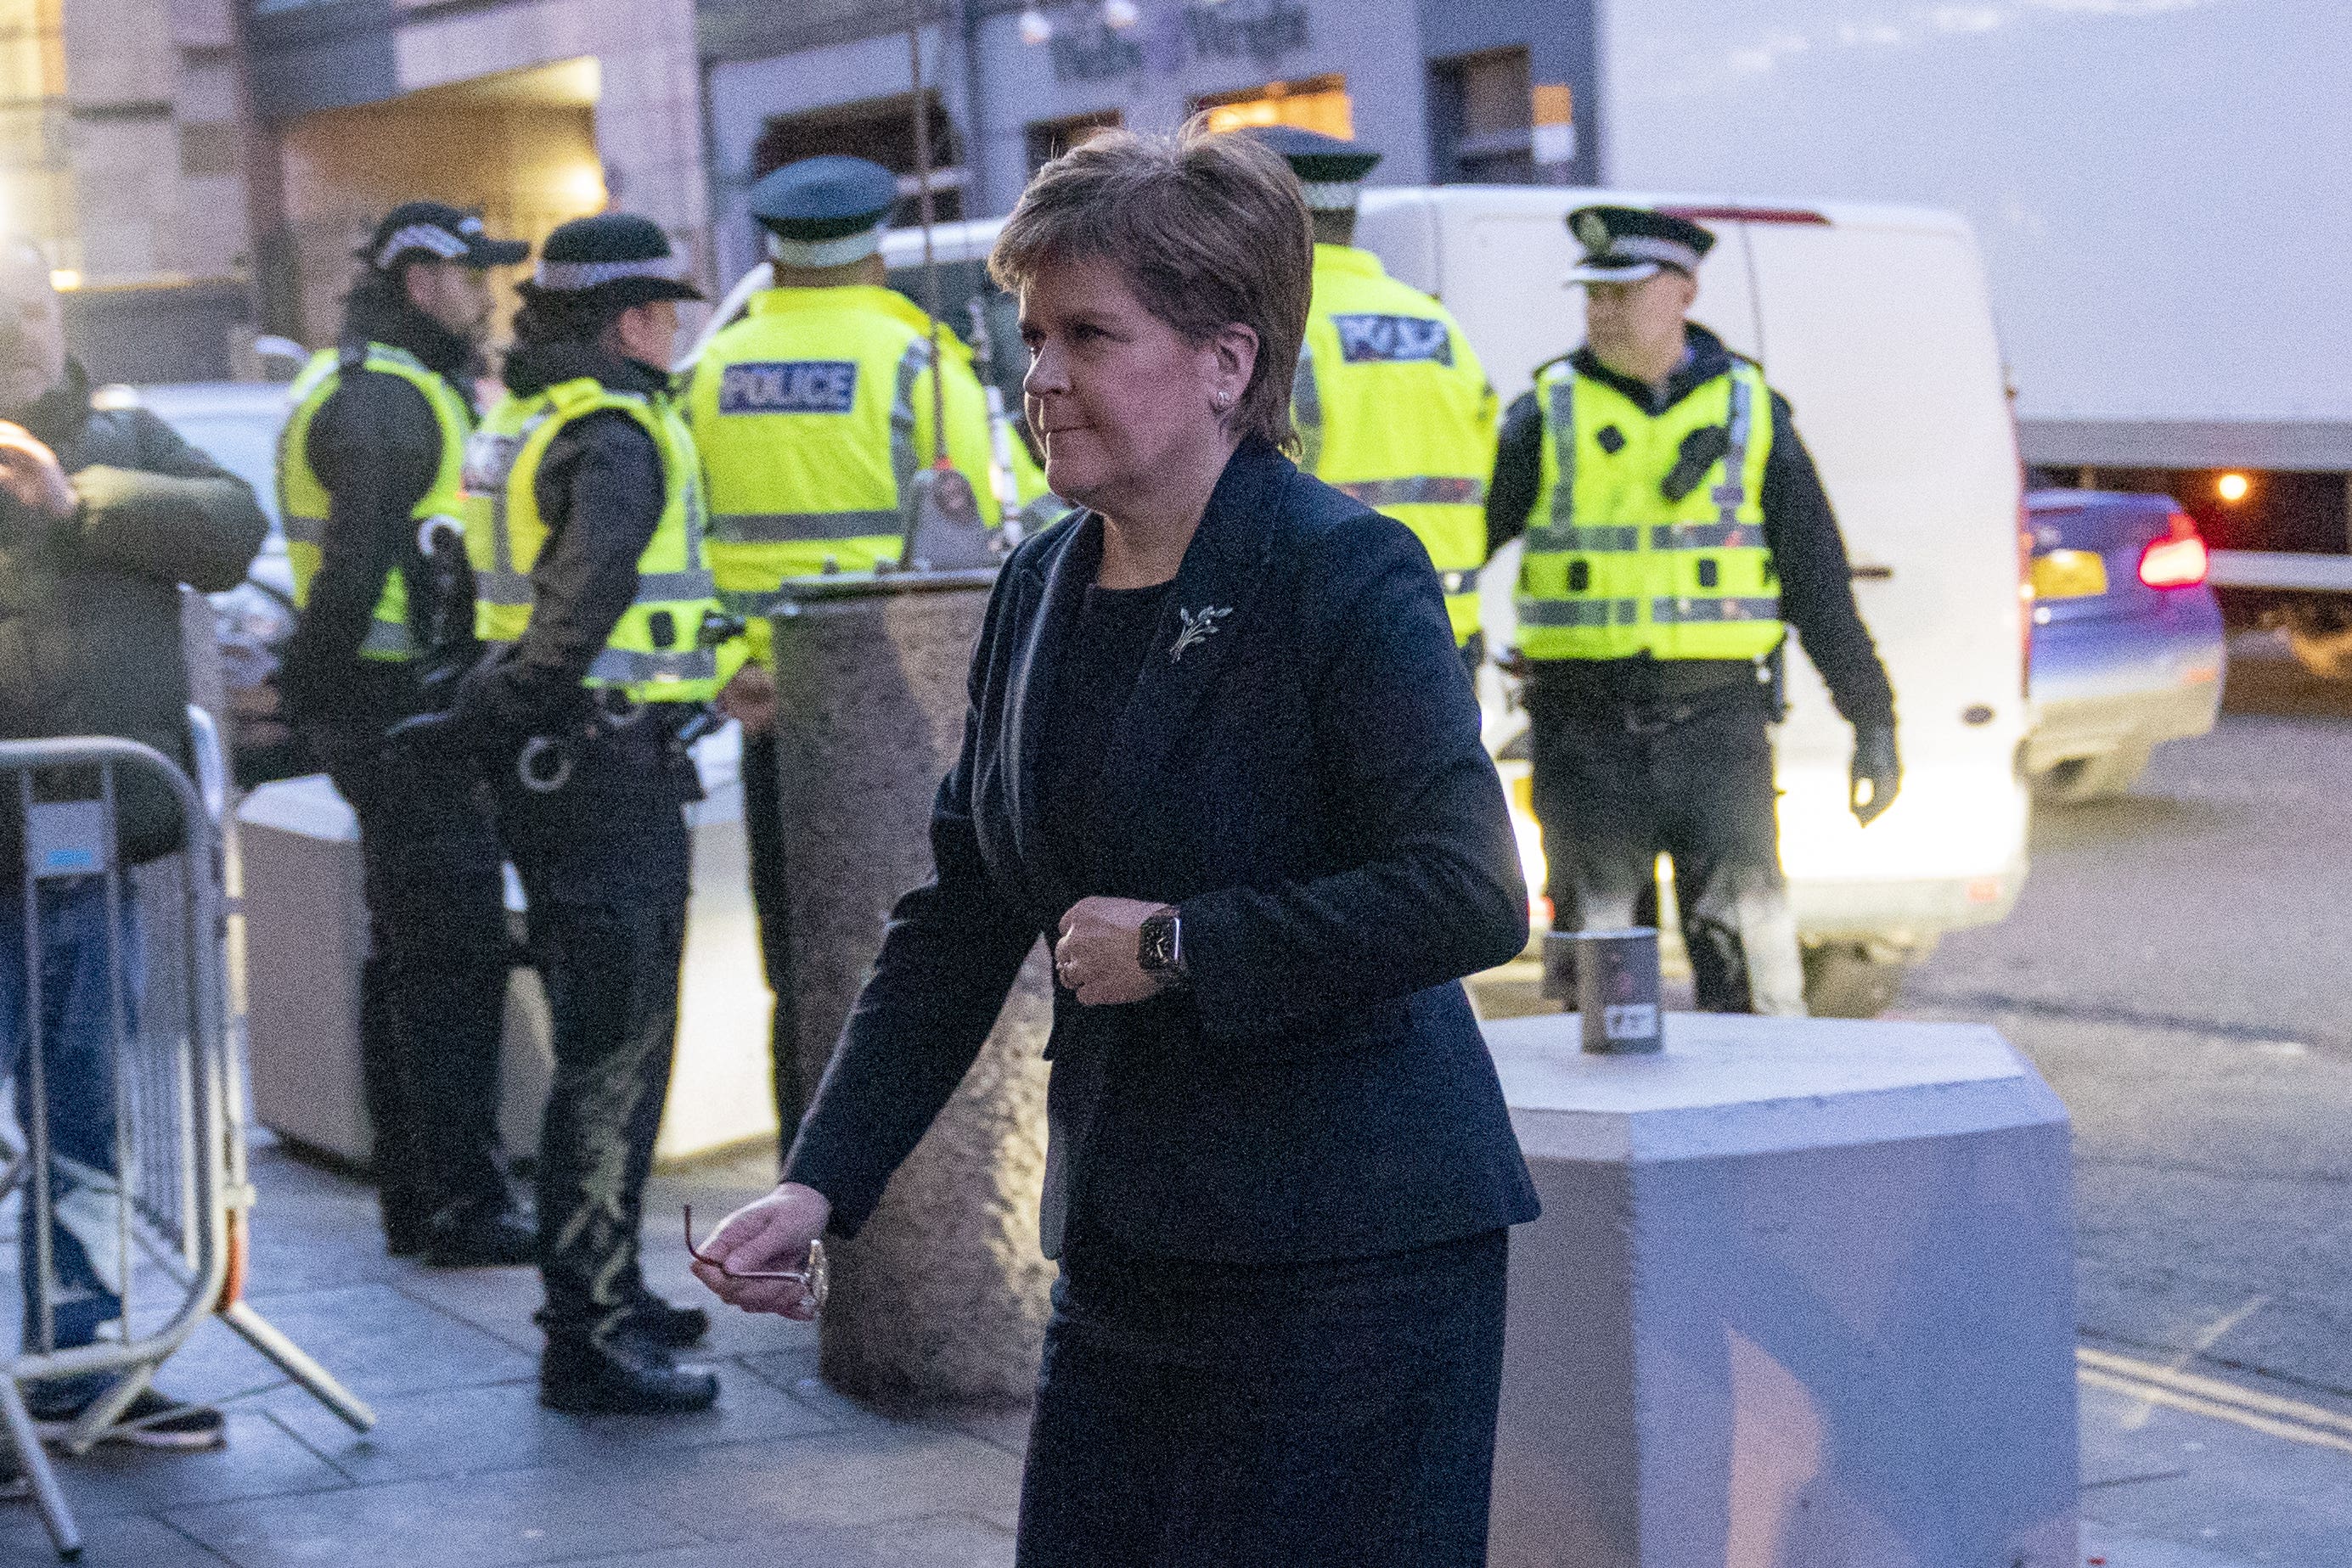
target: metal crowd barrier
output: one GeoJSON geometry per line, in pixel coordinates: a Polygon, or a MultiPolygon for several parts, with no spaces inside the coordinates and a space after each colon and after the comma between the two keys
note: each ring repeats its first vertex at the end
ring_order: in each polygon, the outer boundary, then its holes
{"type": "MultiPolygon", "coordinates": [[[[203,710],[191,710],[202,789],[154,749],[103,737],[0,742],[0,830],[21,829],[21,886],[0,894],[22,901],[24,951],[0,961],[21,963],[23,1040],[0,1040],[0,1073],[14,1064],[22,1124],[0,1142],[0,1197],[21,1194],[18,1222],[30,1240],[21,1351],[0,1378],[0,1453],[15,1458],[60,1557],[79,1554],[79,1534],[34,1425],[22,1385],[69,1375],[110,1374],[116,1381],[73,1422],[60,1446],[79,1454],[102,1438],[163,1364],[208,1316],[219,1319],[356,1430],[373,1427],[373,1412],[243,1300],[252,1188],[247,1181],[241,1056],[231,1038],[226,1005],[223,855],[217,827],[226,793],[216,733],[203,710]],[[44,894],[96,886],[104,904],[107,993],[105,1029],[115,1100],[112,1177],[77,1161],[63,1224],[122,1302],[121,1320],[89,1346],[58,1347],[52,1221],[59,1217],[48,1091],[55,1054],[42,1016],[44,894]],[[114,830],[119,780],[136,774],[166,785],[186,831],[184,850],[140,867],[123,864],[114,830]],[[136,906],[143,942],[126,943],[125,913],[136,906]]],[[[0,1249],[0,1270],[16,1263],[0,1249]]]]}

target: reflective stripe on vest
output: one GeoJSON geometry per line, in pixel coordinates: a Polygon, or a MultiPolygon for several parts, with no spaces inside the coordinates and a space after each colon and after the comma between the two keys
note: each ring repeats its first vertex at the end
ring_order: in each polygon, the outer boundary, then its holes
{"type": "Polygon", "coordinates": [[[626,413],[654,440],[666,486],[662,515],[639,559],[635,593],[586,673],[586,686],[620,689],[639,701],[709,701],[741,660],[740,653],[698,646],[702,621],[719,605],[710,572],[704,563],[699,467],[691,436],[669,399],[614,391],[584,377],[551,387],[528,398],[509,397],[493,411],[468,445],[466,471],[468,491],[467,548],[477,576],[477,632],[486,642],[513,642],[528,628],[533,602],[530,574],[551,530],[539,510],[535,486],[540,466],[556,436],[571,422],[604,410],[626,413]]]}
{"type": "Polygon", "coordinates": [[[1537,393],[1545,429],[1541,480],[1522,561],[1518,597],[1522,653],[1536,659],[1612,659],[1643,655],[1675,659],[1757,659],[1768,654],[1782,639],[1777,577],[1764,534],[1760,487],[1771,442],[1769,390],[1756,366],[1744,361],[1655,415],[1612,386],[1558,363],[1539,374],[1537,393]],[[1661,485],[1678,465],[1685,443],[1712,427],[1719,430],[1723,454],[1678,500],[1667,498],[1661,485]]]}
{"type": "Polygon", "coordinates": [[[1301,468],[1411,528],[1447,584],[1448,613],[1459,642],[1479,630],[1476,573],[1486,556],[1485,494],[1493,461],[1496,413],[1494,396],[1469,341],[1437,301],[1387,275],[1376,256],[1351,247],[1316,246],[1313,299],[1292,392],[1292,415],[1302,442],[1301,468]]]}
{"type": "MultiPolygon", "coordinates": [[[[410,513],[412,522],[436,517],[458,517],[464,513],[463,458],[473,423],[470,407],[458,389],[408,351],[373,341],[347,365],[343,349],[323,350],[312,357],[289,391],[294,407],[278,438],[277,463],[279,505],[297,610],[306,607],[321,559],[330,497],[308,461],[307,442],[312,421],[342,384],[342,377],[351,368],[395,376],[416,388],[432,412],[442,438],[442,458],[431,484],[410,513]]],[[[389,661],[413,659],[417,652],[408,623],[407,586],[397,564],[389,569],[358,651],[362,658],[389,661]]]]}
{"type": "MultiPolygon", "coordinates": [[[[744,318],[718,333],[695,367],[684,404],[702,461],[711,510],[709,563],[730,603],[769,602],[784,580],[832,571],[861,571],[898,559],[906,527],[901,505],[910,480],[935,455],[929,320],[908,300],[887,287],[848,287],[768,289],[751,297],[744,318]]],[[[999,523],[999,503],[990,480],[992,448],[985,396],[962,341],[942,327],[940,335],[948,457],[972,483],[985,524],[999,523]]],[[[755,620],[749,632],[756,656],[768,656],[767,625],[755,620]]]]}

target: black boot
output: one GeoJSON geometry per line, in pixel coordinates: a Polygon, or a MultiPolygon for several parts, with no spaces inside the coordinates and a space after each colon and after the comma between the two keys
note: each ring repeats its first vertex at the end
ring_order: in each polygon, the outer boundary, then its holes
{"type": "Polygon", "coordinates": [[[675,1350],[688,1349],[700,1343],[709,1331],[711,1321],[708,1312],[698,1306],[680,1306],[666,1301],[648,1289],[641,1289],[631,1300],[621,1332],[647,1343],[675,1350]]]}
{"type": "Polygon", "coordinates": [[[433,1266],[446,1268],[497,1267],[528,1265],[537,1261],[537,1233],[533,1222],[510,1203],[497,1200],[452,1206],[433,1218],[424,1246],[425,1261],[433,1266]]]}
{"type": "Polygon", "coordinates": [[[705,1368],[678,1365],[667,1350],[625,1333],[601,1343],[567,1337],[550,1339],[543,1353],[541,1372],[541,1403],[555,1410],[583,1414],[677,1414],[704,1410],[715,1403],[719,1388],[715,1374],[705,1368]]]}
{"type": "Polygon", "coordinates": [[[380,1188],[379,1199],[387,1253],[394,1257],[413,1256],[424,1251],[429,1241],[432,1216],[429,1204],[415,1196],[388,1188],[380,1188]]]}

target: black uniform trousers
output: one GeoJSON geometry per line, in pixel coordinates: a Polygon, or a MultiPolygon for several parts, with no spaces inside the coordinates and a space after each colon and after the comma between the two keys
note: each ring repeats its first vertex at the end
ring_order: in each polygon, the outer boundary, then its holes
{"type": "Polygon", "coordinates": [[[1669,855],[1700,1009],[1719,1012],[1802,1012],[1801,967],[1779,851],[1767,688],[1745,679],[1682,695],[1634,700],[1542,680],[1539,674],[1528,683],[1533,809],[1540,825],[1558,930],[1606,930],[1653,923],[1657,906],[1656,860],[1669,855]]]}
{"type": "Polygon", "coordinates": [[[746,737],[741,749],[740,776],[751,887],[758,925],[765,978],[772,994],[772,1074],[781,1152],[790,1150],[799,1122],[807,1109],[810,1088],[800,1064],[791,974],[785,856],[777,772],[777,747],[773,734],[746,737]]]}
{"type": "Polygon", "coordinates": [[[682,805],[694,796],[691,763],[672,754],[658,704],[627,730],[572,746],[573,773],[559,789],[541,793],[523,788],[509,764],[498,778],[499,821],[528,900],[530,947],[547,990],[552,1019],[554,1067],[537,1167],[539,1250],[547,1303],[539,1319],[551,1339],[603,1340],[646,1292],[638,1257],[642,1200],[673,1062],[689,877],[689,841],[682,805]]]}
{"type": "Polygon", "coordinates": [[[499,842],[476,775],[467,759],[422,757],[376,743],[320,737],[332,780],[358,818],[371,943],[362,976],[360,1035],[363,1101],[373,1130],[373,1156],[388,1241],[401,1250],[424,1244],[424,1227],[437,1211],[462,1207],[503,1207],[509,1201],[498,1131],[500,1051],[509,955],[499,842]]]}

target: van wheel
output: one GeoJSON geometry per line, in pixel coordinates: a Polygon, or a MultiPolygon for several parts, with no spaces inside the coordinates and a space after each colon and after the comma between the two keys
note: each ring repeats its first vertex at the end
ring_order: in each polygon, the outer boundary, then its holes
{"type": "Polygon", "coordinates": [[[1821,1018],[1869,1019],[1879,1015],[1896,999],[1906,964],[1874,957],[1864,945],[1856,943],[1826,943],[1806,947],[1802,954],[1805,998],[1809,1014],[1821,1018]]]}
{"type": "Polygon", "coordinates": [[[2144,773],[2150,761],[2152,748],[2146,745],[2126,746],[2095,757],[2068,759],[2033,779],[2032,789],[2036,802],[2047,805],[2076,804],[2122,796],[2129,791],[2144,773]]]}

